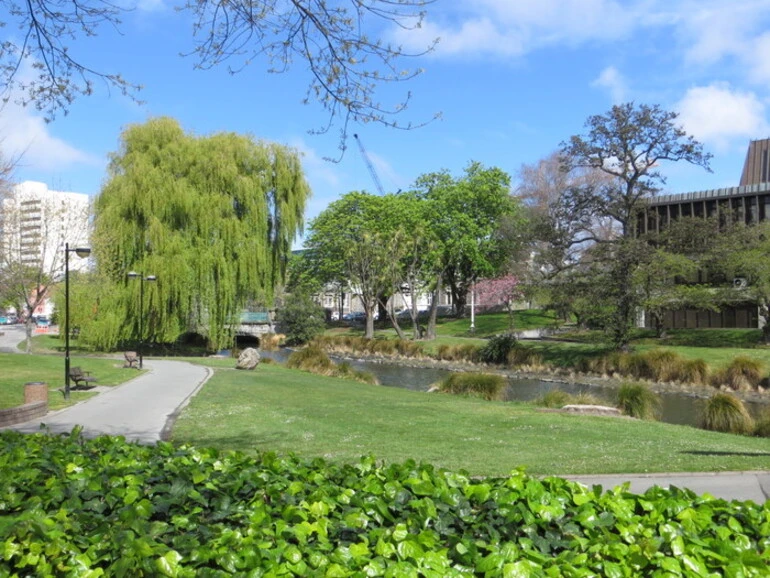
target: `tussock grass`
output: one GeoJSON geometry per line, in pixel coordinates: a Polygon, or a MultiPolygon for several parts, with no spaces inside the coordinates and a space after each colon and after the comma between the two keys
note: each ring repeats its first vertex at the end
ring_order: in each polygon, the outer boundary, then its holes
{"type": "Polygon", "coordinates": [[[754,389],[762,382],[763,374],[763,366],[762,361],[743,355],[734,358],[727,366],[716,372],[712,377],[712,385],[718,387],[724,385],[729,387],[734,390],[739,391],[754,389]]]}
{"type": "Polygon", "coordinates": [[[716,393],[706,401],[703,413],[702,427],[707,430],[725,433],[748,435],[754,433],[754,422],[742,401],[730,393],[716,393]]]}
{"type": "Polygon", "coordinates": [[[470,344],[450,345],[452,344],[441,344],[436,353],[436,358],[445,361],[456,361],[469,362],[473,363],[479,361],[479,352],[480,348],[476,345],[470,344]]]}
{"type": "Polygon", "coordinates": [[[274,351],[278,349],[282,345],[284,341],[286,336],[282,334],[268,333],[263,335],[260,339],[260,348],[266,351],[274,351]]]}
{"type": "Polygon", "coordinates": [[[531,367],[541,367],[545,365],[542,354],[518,344],[510,350],[507,356],[506,362],[507,366],[512,367],[528,366],[531,367]]]}
{"type": "Polygon", "coordinates": [[[497,374],[473,373],[454,373],[439,383],[438,388],[439,392],[446,393],[478,397],[488,400],[498,400],[502,399],[504,391],[507,385],[507,381],[505,377],[497,374]]]}
{"type": "Polygon", "coordinates": [[[756,420],[755,423],[754,435],[759,437],[770,438],[770,409],[765,409],[759,416],[756,420]]]}
{"type": "Polygon", "coordinates": [[[286,367],[293,369],[297,369],[315,374],[352,380],[363,383],[374,384],[378,383],[376,377],[371,373],[354,369],[347,363],[338,364],[334,363],[322,349],[315,345],[313,345],[293,352],[286,361],[286,367]]]}
{"type": "Polygon", "coordinates": [[[629,382],[621,384],[617,392],[617,406],[624,414],[635,418],[647,420],[657,420],[659,417],[661,402],[660,397],[643,384],[629,382]]]}
{"type": "Polygon", "coordinates": [[[705,360],[701,359],[688,359],[683,361],[680,372],[680,382],[695,385],[707,385],[709,378],[709,367],[705,360]]]}
{"type": "Polygon", "coordinates": [[[572,398],[568,392],[556,389],[548,392],[535,401],[535,405],[548,408],[560,408],[573,403],[572,398]]]}

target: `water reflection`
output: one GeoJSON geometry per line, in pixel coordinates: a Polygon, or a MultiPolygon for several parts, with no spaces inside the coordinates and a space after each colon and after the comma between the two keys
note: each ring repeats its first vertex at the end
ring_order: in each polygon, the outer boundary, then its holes
{"type": "MultiPolygon", "coordinates": [[[[391,387],[398,387],[416,391],[427,391],[431,386],[446,377],[450,372],[444,369],[411,367],[388,363],[354,360],[347,360],[352,367],[372,373],[376,376],[381,385],[391,387]]],[[[611,386],[565,383],[532,379],[524,379],[510,378],[505,397],[505,401],[533,401],[553,390],[561,390],[573,395],[584,393],[591,394],[609,405],[615,405],[615,388],[611,386]]],[[[699,427],[703,398],[684,392],[661,392],[661,422],[699,427]]],[[[290,352],[286,350],[260,352],[263,357],[269,357],[281,363],[285,362],[290,352]]],[[[767,405],[747,402],[746,406],[755,416],[767,405]]],[[[342,361],[337,357],[336,362],[342,361]]]]}

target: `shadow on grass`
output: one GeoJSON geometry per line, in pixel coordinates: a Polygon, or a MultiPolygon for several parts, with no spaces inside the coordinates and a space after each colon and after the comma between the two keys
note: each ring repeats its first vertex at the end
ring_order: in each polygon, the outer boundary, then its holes
{"type": "Polygon", "coordinates": [[[680,453],[692,455],[715,456],[734,456],[757,457],[766,457],[770,456],[770,452],[742,452],[724,451],[702,450],[687,450],[680,453]]]}

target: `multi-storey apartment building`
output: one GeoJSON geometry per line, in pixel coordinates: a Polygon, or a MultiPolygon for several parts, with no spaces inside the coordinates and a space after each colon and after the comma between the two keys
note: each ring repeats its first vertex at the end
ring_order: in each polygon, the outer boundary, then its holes
{"type": "MultiPolygon", "coordinates": [[[[88,245],[90,198],[84,194],[50,190],[45,183],[26,181],[12,187],[2,202],[0,214],[0,274],[19,264],[40,273],[40,278],[55,283],[63,278],[65,257],[64,250],[67,242],[72,247],[88,245]]],[[[87,267],[87,262],[79,259],[70,259],[70,268],[74,271],[87,267]]],[[[36,311],[32,313],[50,313],[50,307],[47,303],[44,311],[36,311]]],[[[37,287],[31,286],[29,292],[39,291],[37,287]]]]}
{"type": "MultiPolygon", "coordinates": [[[[750,142],[739,185],[734,187],[659,196],[651,200],[638,219],[637,226],[638,233],[658,232],[673,220],[683,217],[717,217],[721,215],[750,224],[770,219],[770,138],[750,142]]],[[[719,311],[691,310],[669,311],[664,318],[664,326],[671,328],[748,327],[757,328],[759,321],[756,304],[749,303],[722,306],[719,311]]]]}

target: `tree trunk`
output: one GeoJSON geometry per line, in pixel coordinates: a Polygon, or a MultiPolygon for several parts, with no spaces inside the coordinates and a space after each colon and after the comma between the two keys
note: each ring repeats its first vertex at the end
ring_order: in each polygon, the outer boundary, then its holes
{"type": "Polygon", "coordinates": [[[29,315],[25,321],[25,353],[30,354],[31,352],[31,342],[33,330],[33,327],[35,323],[31,315],[29,315]]]}
{"type": "Polygon", "coordinates": [[[424,337],[427,340],[434,340],[436,337],[436,323],[438,302],[442,287],[442,280],[440,275],[437,280],[433,295],[430,311],[428,325],[424,337]]]}

